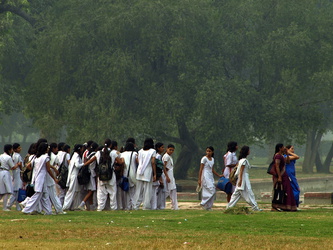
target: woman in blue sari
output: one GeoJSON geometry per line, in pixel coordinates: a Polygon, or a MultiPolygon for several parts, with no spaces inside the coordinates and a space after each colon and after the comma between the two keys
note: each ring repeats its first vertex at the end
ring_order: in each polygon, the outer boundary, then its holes
{"type": "Polygon", "coordinates": [[[299,156],[294,153],[294,146],[290,145],[288,145],[287,147],[286,145],[287,151],[285,157],[288,155],[289,155],[290,162],[288,163],[286,163],[286,171],[288,176],[289,176],[292,189],[296,203],[297,207],[299,206],[300,189],[296,178],[295,164],[297,159],[299,159],[299,156]]]}

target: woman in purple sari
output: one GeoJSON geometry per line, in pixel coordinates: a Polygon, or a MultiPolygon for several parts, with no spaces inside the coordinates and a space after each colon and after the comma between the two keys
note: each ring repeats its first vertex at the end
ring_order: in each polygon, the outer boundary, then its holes
{"type": "Polygon", "coordinates": [[[287,156],[286,160],[284,157],[285,149],[284,145],[280,143],[276,145],[275,150],[274,160],[275,162],[275,167],[277,175],[273,175],[273,188],[277,182],[282,183],[283,189],[284,190],[286,195],[285,196],[284,203],[282,204],[273,203],[273,200],[272,203],[272,211],[297,211],[297,208],[296,203],[290,182],[289,178],[286,172],[286,168],[285,166],[287,160],[289,163],[289,156],[287,156]]]}

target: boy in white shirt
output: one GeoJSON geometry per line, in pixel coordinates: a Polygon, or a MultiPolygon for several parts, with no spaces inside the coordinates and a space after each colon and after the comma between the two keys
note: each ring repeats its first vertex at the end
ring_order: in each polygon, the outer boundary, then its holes
{"type": "Polygon", "coordinates": [[[173,173],[173,159],[171,155],[172,155],[175,149],[175,145],[169,144],[167,148],[167,150],[162,159],[162,160],[164,164],[164,173],[166,178],[167,184],[167,189],[169,193],[169,196],[171,200],[171,205],[173,210],[178,210],[177,192],[176,187],[175,179],[173,173]]]}

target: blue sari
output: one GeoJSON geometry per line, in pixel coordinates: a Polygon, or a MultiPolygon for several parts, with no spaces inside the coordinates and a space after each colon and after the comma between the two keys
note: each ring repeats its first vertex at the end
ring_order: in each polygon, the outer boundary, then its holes
{"type": "MultiPolygon", "coordinates": [[[[296,176],[295,166],[296,160],[291,160],[289,164],[287,162],[286,165],[286,172],[290,180],[291,185],[294,196],[296,202],[297,208],[299,205],[300,189],[297,181],[296,176]]],[[[285,156],[286,158],[286,155],[285,156]]]]}

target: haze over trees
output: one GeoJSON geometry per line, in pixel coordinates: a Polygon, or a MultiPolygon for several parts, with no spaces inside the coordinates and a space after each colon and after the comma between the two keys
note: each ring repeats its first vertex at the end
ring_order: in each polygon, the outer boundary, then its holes
{"type": "Polygon", "coordinates": [[[181,148],[175,168],[178,179],[186,177],[188,169],[199,164],[199,158],[206,146],[213,145],[217,150],[217,155],[221,158],[228,141],[235,140],[242,144],[288,142],[306,144],[303,172],[312,172],[315,165],[317,172],[328,172],[333,155],[333,143],[325,161],[320,160],[318,149],[323,134],[332,129],[333,72],[333,35],[331,31],[333,24],[333,7],[331,1],[272,1],[164,0],[157,1],[145,0],[113,1],[68,0],[48,1],[36,0],[0,0],[0,57],[1,111],[8,113],[22,111],[41,132],[43,136],[56,141],[65,130],[68,143],[81,142],[90,139],[102,142],[107,136],[123,142],[129,135],[140,139],[150,136],[159,140],[177,143],[181,148]]]}

